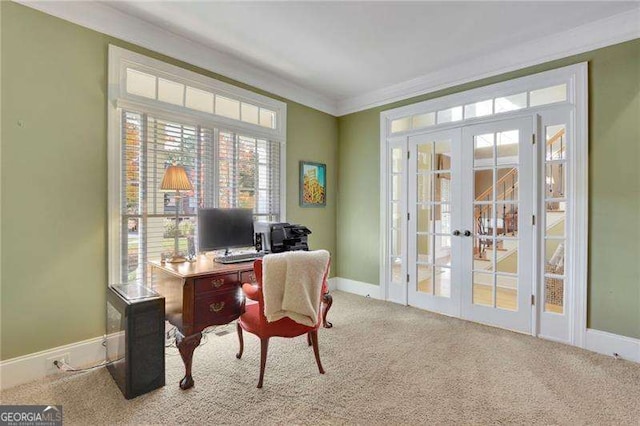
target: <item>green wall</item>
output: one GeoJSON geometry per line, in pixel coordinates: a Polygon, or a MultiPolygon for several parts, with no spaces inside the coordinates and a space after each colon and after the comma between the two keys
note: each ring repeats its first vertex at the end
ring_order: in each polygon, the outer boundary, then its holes
{"type": "Polygon", "coordinates": [[[589,327],[640,338],[640,168],[640,39],[626,43],[345,116],[339,119],[212,73],[13,3],[0,1],[1,49],[1,219],[1,359],[7,359],[104,334],[104,297],[107,278],[107,168],[106,112],[107,46],[111,43],[284,101],[288,104],[287,177],[287,216],[290,221],[303,223],[312,228],[311,245],[334,252],[333,270],[337,276],[378,284],[379,263],[379,115],[380,111],[582,61],[590,62],[590,208],[589,327]],[[326,209],[303,209],[298,206],[298,161],[303,159],[327,163],[328,196],[326,209]]]}
{"type": "MultiPolygon", "coordinates": [[[[102,335],[104,331],[105,293],[107,282],[107,51],[110,43],[261,93],[265,93],[211,73],[14,3],[1,1],[1,85],[2,92],[1,203],[2,214],[1,235],[1,358],[6,359],[102,335]]],[[[287,173],[287,220],[305,224],[313,230],[311,246],[336,252],[337,119],[332,116],[285,100],[288,106],[287,173]],[[298,162],[303,159],[327,163],[328,198],[326,208],[304,209],[298,207],[298,162]]]]}
{"type": "Polygon", "coordinates": [[[589,60],[589,248],[588,323],[589,327],[640,339],[640,159],[640,39],[628,42],[421,96],[344,116],[339,118],[339,141],[338,162],[339,166],[338,227],[338,276],[369,283],[379,284],[379,231],[380,179],[379,172],[379,123],[381,111],[559,67],[589,60]]]}

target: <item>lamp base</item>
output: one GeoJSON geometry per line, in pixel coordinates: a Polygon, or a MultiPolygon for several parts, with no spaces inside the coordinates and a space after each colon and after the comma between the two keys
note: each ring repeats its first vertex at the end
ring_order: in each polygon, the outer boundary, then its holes
{"type": "Polygon", "coordinates": [[[177,255],[173,255],[170,259],[166,259],[165,262],[170,263],[181,263],[186,262],[187,259],[185,257],[177,255]]]}

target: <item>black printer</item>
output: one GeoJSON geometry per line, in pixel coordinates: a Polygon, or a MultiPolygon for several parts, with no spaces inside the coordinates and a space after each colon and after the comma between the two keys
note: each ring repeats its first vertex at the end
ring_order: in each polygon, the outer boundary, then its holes
{"type": "Polygon", "coordinates": [[[307,227],[297,224],[266,222],[255,222],[254,227],[256,246],[256,250],[271,253],[281,253],[279,252],[302,250],[309,251],[307,236],[312,233],[307,227]]]}

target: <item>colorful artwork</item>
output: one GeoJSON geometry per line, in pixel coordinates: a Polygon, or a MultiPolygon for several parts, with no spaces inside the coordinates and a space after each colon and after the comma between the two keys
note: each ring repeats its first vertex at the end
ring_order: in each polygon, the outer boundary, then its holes
{"type": "Polygon", "coordinates": [[[317,207],[326,206],[326,165],[324,164],[301,161],[300,164],[300,206],[305,207],[317,207]]]}

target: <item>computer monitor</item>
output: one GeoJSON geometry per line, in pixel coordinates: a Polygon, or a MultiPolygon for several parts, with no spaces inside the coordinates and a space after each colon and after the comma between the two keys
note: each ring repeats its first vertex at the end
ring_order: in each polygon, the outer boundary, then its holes
{"type": "Polygon", "coordinates": [[[246,247],[253,246],[254,242],[253,213],[252,209],[232,208],[206,208],[198,210],[198,240],[200,252],[241,247],[246,247]]]}

